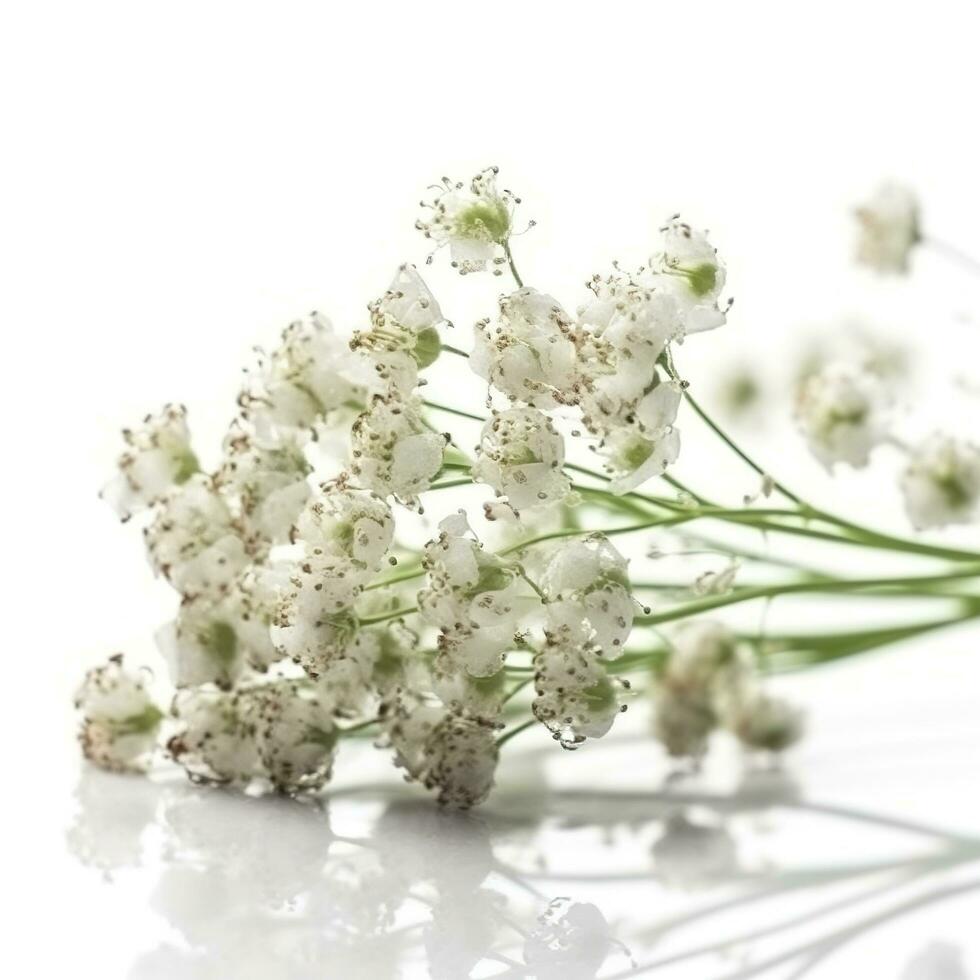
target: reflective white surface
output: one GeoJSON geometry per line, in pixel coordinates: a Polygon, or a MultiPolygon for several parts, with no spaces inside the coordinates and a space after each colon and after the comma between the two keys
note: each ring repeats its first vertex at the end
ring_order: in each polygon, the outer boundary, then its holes
{"type": "Polygon", "coordinates": [[[79,934],[81,976],[124,976],[139,980],[192,978],[435,977],[581,978],[649,975],[717,980],[747,977],[896,978],[943,980],[974,976],[980,964],[980,839],[975,682],[965,683],[967,633],[782,681],[819,722],[805,746],[780,769],[750,768],[725,741],[717,744],[707,769],[697,777],[671,780],[656,748],[642,738],[642,705],[618,736],[567,754],[534,732],[512,742],[491,804],[472,814],[443,813],[413,787],[400,785],[374,750],[347,752],[331,792],[317,805],[276,798],[251,799],[170,779],[148,782],[82,769],[76,789],[60,879],[68,883],[79,934]]]}

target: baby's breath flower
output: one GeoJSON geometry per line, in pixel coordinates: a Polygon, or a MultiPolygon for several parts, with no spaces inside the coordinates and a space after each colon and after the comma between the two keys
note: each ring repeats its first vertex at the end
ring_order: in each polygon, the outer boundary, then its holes
{"type": "Polygon", "coordinates": [[[143,771],[154,748],[163,715],[146,692],[144,678],[124,669],[122,653],[110,657],[108,662],[89,671],[76,693],[74,702],[83,717],[79,738],[85,757],[101,768],[118,771],[143,771]]]}
{"type": "Polygon", "coordinates": [[[422,417],[421,404],[414,398],[404,400],[389,395],[374,397],[368,410],[357,418],[351,432],[351,472],[367,488],[383,497],[392,496],[410,505],[416,502],[418,494],[426,490],[441,467],[448,437],[427,428],[422,417]]]}
{"type": "Polygon", "coordinates": [[[355,332],[350,345],[352,349],[364,351],[373,361],[383,388],[409,395],[418,383],[418,371],[432,365],[440,355],[442,344],[438,325],[444,321],[439,305],[413,265],[402,265],[383,297],[370,304],[371,326],[368,330],[355,332]]]}
{"type": "Polygon", "coordinates": [[[700,596],[723,595],[731,592],[740,566],[738,562],[732,561],[719,571],[707,571],[698,576],[694,583],[693,590],[695,594],[700,596]]]}
{"type": "Polygon", "coordinates": [[[976,516],[980,492],[980,448],[963,441],[937,434],[923,441],[912,453],[901,480],[906,512],[915,527],[921,529],[971,522],[976,516]]]}
{"type": "Polygon", "coordinates": [[[751,678],[751,665],[730,630],[722,624],[708,621],[696,621],[684,625],[676,633],[673,647],[654,688],[654,734],[672,757],[699,759],[706,752],[709,735],[743,698],[751,678]]]}
{"type": "Polygon", "coordinates": [[[373,572],[379,569],[392,542],[395,524],[391,509],[384,499],[369,491],[351,488],[341,481],[323,484],[315,491],[298,517],[291,540],[302,544],[312,556],[329,555],[348,558],[366,571],[373,572]]]}
{"type": "MultiPolygon", "coordinates": [[[[599,445],[599,450],[605,457],[604,467],[611,477],[609,485],[611,492],[620,495],[630,492],[652,478],[660,475],[678,458],[680,450],[680,432],[669,422],[662,430],[645,434],[637,429],[618,429],[603,438],[599,445]]],[[[675,411],[679,402],[679,394],[672,384],[663,383],[658,388],[664,396],[658,402],[666,418],[671,410],[675,411]]]]}
{"type": "Polygon", "coordinates": [[[870,375],[845,364],[831,364],[808,376],[801,385],[797,399],[796,414],[797,422],[812,452],[822,464],[831,469],[835,463],[843,462],[860,468],[867,464],[872,449],[885,438],[884,399],[879,385],[870,375]]]}
{"type": "Polygon", "coordinates": [[[191,779],[197,782],[208,782],[246,784],[262,773],[254,736],[254,725],[248,719],[248,696],[246,692],[226,692],[204,686],[179,691],[174,700],[172,711],[180,724],[180,730],[169,741],[167,747],[172,758],[184,767],[191,779]]]}
{"type": "Polygon", "coordinates": [[[562,469],[565,458],[564,440],[547,416],[534,408],[514,408],[496,414],[484,424],[476,461],[471,470],[474,479],[492,486],[498,496],[505,497],[515,512],[561,502],[570,492],[570,482],[562,469]]]}
{"type": "Polygon", "coordinates": [[[514,645],[514,635],[522,619],[540,604],[515,571],[494,555],[487,553],[473,537],[464,514],[460,512],[444,519],[439,525],[440,536],[427,544],[423,559],[429,582],[428,587],[419,592],[418,599],[421,615],[430,623],[440,628],[440,648],[459,668],[476,677],[486,677],[496,673],[502,665],[505,652],[514,645]]]}
{"type": "Polygon", "coordinates": [[[304,452],[305,436],[288,430],[276,433],[274,438],[258,439],[240,419],[235,421],[225,439],[223,464],[216,475],[216,484],[238,499],[247,535],[259,542],[279,544],[288,540],[291,527],[310,493],[306,478],[313,470],[304,452]]]}
{"type": "Polygon", "coordinates": [[[587,738],[600,738],[609,732],[616,716],[626,708],[621,695],[627,683],[608,675],[602,658],[573,642],[562,642],[562,638],[552,637],[534,659],[534,685],[536,696],[532,702],[532,711],[536,718],[549,729],[564,749],[575,749],[587,738]]]}
{"type": "Polygon", "coordinates": [[[545,409],[561,404],[574,404],[576,400],[576,340],[572,322],[556,300],[531,288],[523,288],[500,298],[498,322],[482,321],[474,328],[475,345],[469,360],[474,372],[513,400],[545,409]]]}
{"type": "Polygon", "coordinates": [[[921,239],[919,224],[919,207],[916,197],[908,188],[892,183],[882,185],[866,203],[856,209],[855,213],[859,224],[859,234],[856,256],[859,263],[866,265],[880,273],[904,274],[908,271],[910,254],[913,248],[921,239]]]}
{"type": "Polygon", "coordinates": [[[245,666],[244,651],[237,632],[237,610],[233,597],[227,596],[217,600],[204,597],[182,602],[176,620],[161,628],[156,635],[157,645],[168,664],[174,685],[179,688],[192,687],[212,682],[220,688],[229,689],[240,676],[245,666]]]}
{"type": "Polygon", "coordinates": [[[245,700],[245,713],[248,725],[253,731],[258,757],[265,774],[278,791],[290,793],[320,790],[330,778],[338,741],[338,734],[333,721],[330,702],[320,697],[317,691],[304,681],[284,680],[260,686],[249,691],[245,700]]]}
{"type": "Polygon", "coordinates": [[[461,710],[452,710],[414,695],[402,694],[384,707],[382,725],[387,741],[395,750],[395,764],[405,770],[406,779],[419,781],[428,789],[438,789],[438,803],[460,809],[466,809],[485,801],[492,787],[499,751],[496,743],[497,723],[461,710]]]}
{"type": "Polygon", "coordinates": [[[662,230],[664,237],[663,252],[651,263],[669,284],[685,315],[684,332],[689,334],[715,328],[725,323],[725,313],[719,309],[718,300],[726,279],[725,268],[718,258],[717,251],[709,242],[706,235],[675,217],[662,230]]]}
{"type": "Polygon", "coordinates": [[[432,202],[421,202],[427,213],[416,222],[416,227],[439,247],[449,244],[452,264],[462,274],[486,270],[488,263],[496,265],[511,234],[514,206],[519,202],[509,190],[498,191],[496,184],[497,168],[493,166],[476,175],[467,187],[461,182],[454,183],[444,177],[432,202]]]}
{"type": "Polygon", "coordinates": [[[362,587],[364,572],[347,558],[329,555],[316,558],[303,559],[296,564],[287,589],[282,592],[272,628],[272,639],[281,655],[297,663],[314,679],[321,675],[331,662],[344,656],[356,633],[358,623],[351,608],[362,587]]]}
{"type": "Polygon", "coordinates": [[[774,753],[782,752],[798,741],[803,735],[803,714],[799,709],[785,701],[759,690],[754,690],[747,696],[740,699],[732,711],[728,723],[734,733],[746,748],[774,753]]]}
{"type": "Polygon", "coordinates": [[[450,653],[443,651],[438,654],[432,666],[432,689],[444,704],[455,710],[464,710],[484,718],[496,718],[507,696],[507,674],[503,668],[488,676],[475,676],[460,670],[456,658],[450,653]]]}
{"type": "Polygon", "coordinates": [[[438,790],[437,800],[440,804],[458,809],[468,809],[485,801],[493,786],[499,751],[496,743],[497,723],[462,712],[447,712],[425,741],[423,751],[425,762],[421,780],[427,789],[438,790]]]}
{"type": "Polygon", "coordinates": [[[282,428],[312,429],[329,415],[361,411],[367,400],[367,384],[371,377],[344,340],[336,336],[328,319],[315,312],[303,319],[293,322],[283,331],[281,345],[269,354],[259,351],[258,364],[250,373],[239,399],[243,413],[262,437],[273,435],[282,428]]]}
{"type": "Polygon", "coordinates": [[[123,429],[123,437],[127,447],[118,460],[119,473],[103,490],[101,495],[114,508],[121,519],[126,520],[135,513],[162,498],[171,487],[184,483],[199,470],[198,460],[191,448],[185,407],[167,404],[157,416],[148,415],[139,429],[123,429]]]}
{"type": "Polygon", "coordinates": [[[283,657],[271,639],[271,628],[278,610],[281,595],[290,588],[289,575],[289,565],[281,564],[260,564],[248,566],[236,580],[230,594],[230,605],[234,612],[234,626],[238,645],[248,666],[262,673],[283,657]]]}
{"type": "Polygon", "coordinates": [[[171,490],[157,508],[155,519],[143,532],[151,563],[157,572],[164,575],[173,586],[185,596],[219,595],[227,591],[231,583],[248,562],[245,548],[229,506],[210,479],[202,474],[196,474],[182,485],[171,490]]]}
{"type": "Polygon", "coordinates": [[[552,557],[546,569],[542,583],[547,599],[546,608],[548,628],[552,633],[564,635],[566,641],[590,650],[607,659],[614,659],[621,655],[633,624],[634,603],[630,593],[627,569],[628,563],[603,534],[594,534],[585,539],[563,544],[552,557]]]}

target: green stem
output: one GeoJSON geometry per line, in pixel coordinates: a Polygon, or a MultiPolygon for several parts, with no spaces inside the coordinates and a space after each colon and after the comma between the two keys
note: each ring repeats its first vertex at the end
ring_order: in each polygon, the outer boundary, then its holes
{"type": "Polygon", "coordinates": [[[442,350],[466,359],[469,359],[470,355],[461,349],[446,343],[442,343],[441,346],[442,350]]]}
{"type": "Polygon", "coordinates": [[[366,618],[359,619],[359,625],[363,627],[373,625],[413,614],[419,611],[416,605],[411,607],[405,607],[388,613],[366,618]]]}
{"type": "Polygon", "coordinates": [[[487,420],[484,417],[428,400],[423,400],[423,405],[432,409],[444,412],[463,418],[483,423],[487,420]]]}
{"type": "Polygon", "coordinates": [[[505,255],[512,275],[518,287],[523,288],[523,281],[517,270],[509,244],[509,240],[505,240],[502,244],[505,255]]]}
{"type": "Polygon", "coordinates": [[[917,586],[954,582],[980,575],[980,568],[972,568],[935,576],[888,578],[875,578],[792,583],[776,586],[748,587],[722,596],[708,597],[685,604],[663,612],[635,618],[635,624],[648,626],[679,619],[735,604],[760,598],[772,598],[783,595],[811,592],[846,592],[851,590],[882,589],[896,588],[903,589],[913,589],[917,586]]]}

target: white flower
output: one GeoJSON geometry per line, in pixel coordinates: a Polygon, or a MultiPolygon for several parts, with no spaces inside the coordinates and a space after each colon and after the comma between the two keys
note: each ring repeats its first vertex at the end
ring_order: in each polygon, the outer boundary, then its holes
{"type": "Polygon", "coordinates": [[[901,480],[907,514],[915,527],[921,529],[968,523],[976,517],[977,505],[980,500],[980,448],[948,436],[935,435],[920,444],[912,453],[901,480]]]}
{"type": "Polygon", "coordinates": [[[438,790],[437,801],[442,805],[460,809],[468,809],[485,801],[493,786],[499,752],[496,742],[497,724],[463,713],[449,712],[433,730],[424,745],[425,766],[422,778],[425,788],[438,790]]]}
{"type": "Polygon", "coordinates": [[[226,783],[247,783],[261,772],[254,736],[254,730],[248,719],[248,695],[243,692],[227,692],[201,687],[179,691],[174,699],[173,713],[180,723],[180,731],[169,740],[167,748],[171,756],[186,769],[193,780],[226,783]]]}
{"type": "Polygon", "coordinates": [[[392,542],[395,526],[390,506],[381,498],[369,491],[350,488],[340,482],[323,484],[315,491],[298,517],[292,539],[303,544],[308,553],[315,556],[323,554],[349,558],[366,571],[374,572],[379,569],[392,542]]]}
{"type": "Polygon", "coordinates": [[[118,460],[119,474],[103,490],[101,495],[114,508],[121,519],[126,520],[135,513],[158,500],[172,487],[183,483],[199,470],[199,464],[190,444],[185,407],[167,404],[157,416],[149,415],[144,420],[143,426],[135,430],[125,429],[122,436],[128,447],[118,460]]]}
{"type": "Polygon", "coordinates": [[[544,574],[542,585],[547,597],[546,610],[549,633],[561,636],[562,642],[586,649],[608,659],[614,659],[621,655],[632,627],[634,612],[627,571],[628,563],[603,534],[594,534],[585,539],[562,545],[551,558],[544,574]]]}
{"type": "Polygon", "coordinates": [[[245,661],[254,670],[264,672],[272,665],[282,659],[282,653],[273,642],[271,635],[271,627],[278,613],[281,598],[290,588],[290,566],[282,563],[269,565],[261,564],[247,566],[235,582],[230,595],[230,606],[233,611],[235,635],[245,661]]]}
{"type": "Polygon", "coordinates": [[[439,647],[459,668],[476,677],[486,677],[496,673],[502,665],[506,651],[514,646],[514,635],[521,622],[539,603],[513,569],[508,567],[498,558],[484,551],[478,542],[468,535],[472,533],[462,512],[440,521],[440,536],[426,545],[422,564],[428,574],[429,586],[418,593],[418,604],[423,617],[441,630],[439,647]]]}
{"type": "Polygon", "coordinates": [[[204,594],[217,595],[227,591],[232,581],[247,563],[248,558],[232,514],[225,500],[206,475],[196,474],[182,485],[171,490],[158,508],[154,521],[143,532],[151,563],[157,572],[164,575],[173,586],[186,597],[204,594]]]}
{"type": "Polygon", "coordinates": [[[243,651],[237,632],[237,612],[234,601],[228,597],[215,601],[204,597],[182,602],[177,618],[160,629],[155,636],[157,644],[168,665],[174,685],[179,688],[190,687],[213,683],[222,688],[230,688],[240,676],[245,666],[243,651]]]}
{"type": "Polygon", "coordinates": [[[781,752],[799,740],[803,733],[803,714],[799,709],[783,700],[767,694],[759,690],[755,690],[739,700],[732,711],[727,723],[734,733],[747,748],[775,753],[781,752]]]}
{"type": "Polygon", "coordinates": [[[689,334],[715,328],[725,323],[725,313],[718,308],[718,299],[725,283],[726,275],[725,269],[704,233],[696,230],[675,216],[662,231],[664,236],[663,250],[658,261],[652,263],[671,286],[673,292],[685,314],[684,333],[689,334]]]}
{"type": "Polygon", "coordinates": [[[573,404],[576,400],[576,342],[572,322],[554,298],[530,288],[524,288],[500,298],[498,322],[482,321],[474,329],[475,346],[470,357],[470,366],[474,372],[514,400],[541,408],[549,408],[559,404],[573,404]]]}
{"type": "Polygon", "coordinates": [[[732,560],[723,569],[716,571],[709,570],[698,576],[693,587],[693,592],[699,596],[725,595],[732,591],[740,567],[737,561],[732,560]]]}
{"type": "Polygon", "coordinates": [[[264,771],[277,790],[290,793],[319,790],[330,778],[338,741],[338,734],[333,721],[330,702],[324,699],[306,682],[287,680],[267,684],[249,691],[245,703],[245,713],[249,726],[253,728],[257,753],[264,771]]]}
{"type": "Polygon", "coordinates": [[[507,685],[507,673],[503,668],[488,676],[476,676],[460,670],[456,659],[450,653],[442,652],[437,655],[431,669],[433,690],[443,703],[454,710],[463,709],[483,718],[496,718],[508,694],[507,685]]]}
{"type": "Polygon", "coordinates": [[[440,804],[465,810],[484,801],[491,790],[499,754],[495,736],[499,727],[495,722],[458,710],[452,710],[414,694],[402,692],[382,707],[382,727],[388,743],[395,751],[395,765],[405,770],[406,778],[420,782],[428,789],[437,789],[440,804]]]}
{"type": "Polygon", "coordinates": [[[370,304],[371,326],[368,330],[355,332],[351,345],[352,349],[364,351],[374,362],[376,371],[384,387],[408,396],[418,383],[418,370],[430,366],[440,356],[442,344],[438,325],[444,321],[439,305],[413,265],[402,265],[385,295],[370,304]]]}
{"type": "Polygon", "coordinates": [[[671,756],[698,759],[706,752],[709,735],[744,699],[751,676],[751,664],[726,626],[710,621],[696,621],[685,624],[676,633],[673,647],[654,688],[654,734],[671,756]]]}
{"type": "Polygon", "coordinates": [[[868,266],[880,273],[893,273],[902,274],[907,272],[911,250],[921,239],[919,224],[919,207],[916,197],[909,189],[893,183],[886,183],[880,187],[871,199],[855,210],[859,226],[859,234],[856,257],[858,262],[868,266]]]}
{"type": "Polygon", "coordinates": [[[330,321],[315,311],[304,319],[293,322],[283,331],[281,345],[268,355],[260,351],[258,365],[250,374],[248,382],[240,397],[243,413],[263,438],[273,435],[282,427],[309,429],[340,409],[348,412],[360,410],[367,401],[367,385],[371,376],[345,341],[335,335],[330,321]]]}
{"type": "Polygon", "coordinates": [[[270,544],[279,544],[287,541],[292,527],[310,492],[306,478],[313,469],[304,453],[305,437],[289,430],[276,433],[274,438],[258,439],[241,421],[235,421],[225,439],[223,463],[216,476],[217,485],[237,497],[249,537],[270,544]]]}
{"type": "Polygon", "coordinates": [[[281,655],[297,663],[314,679],[320,676],[332,661],[343,657],[356,632],[357,622],[351,608],[362,587],[363,571],[346,558],[328,555],[302,560],[295,566],[289,588],[281,594],[279,607],[272,625],[272,639],[281,655]]]}
{"type": "Polygon", "coordinates": [[[498,495],[505,497],[516,512],[559,502],[565,499],[570,490],[570,482],[562,469],[565,458],[564,440],[547,416],[534,408],[515,408],[495,414],[483,427],[476,461],[471,470],[474,479],[490,485],[498,495]]]}
{"type": "Polygon", "coordinates": [[[74,704],[84,717],[79,737],[85,757],[102,768],[119,771],[141,771],[155,746],[158,731],[164,715],[146,692],[143,678],[124,669],[122,654],[116,654],[107,663],[88,672],[75,695],[74,704]]]}
{"type": "Polygon", "coordinates": [[[617,715],[626,709],[620,694],[627,684],[609,676],[602,660],[594,654],[573,644],[550,642],[534,658],[534,684],[536,696],[532,702],[532,711],[536,718],[549,729],[564,749],[575,749],[587,738],[600,738],[609,731],[617,715]]]}
{"type": "Polygon", "coordinates": [[[415,502],[418,494],[427,489],[442,465],[443,453],[448,441],[444,434],[432,432],[423,422],[420,403],[415,399],[401,400],[392,396],[375,396],[368,410],[357,418],[351,432],[351,472],[367,488],[384,497],[392,495],[408,504],[415,502]]]}
{"type": "Polygon", "coordinates": [[[448,243],[453,267],[462,274],[485,270],[488,263],[499,264],[500,254],[511,234],[513,210],[517,200],[508,190],[498,191],[496,184],[497,167],[492,167],[475,176],[467,188],[462,182],[454,183],[444,177],[434,201],[422,204],[427,210],[425,217],[416,221],[416,226],[426,237],[435,241],[438,247],[448,243]]]}
{"type": "MultiPolygon", "coordinates": [[[[621,428],[604,437],[599,445],[599,450],[605,457],[604,469],[611,475],[609,486],[611,492],[620,495],[630,492],[650,479],[663,473],[667,467],[676,461],[680,452],[680,432],[669,423],[661,430],[644,433],[635,428],[621,428]]],[[[679,392],[672,383],[662,383],[652,394],[662,393],[662,397],[657,404],[663,410],[663,417],[668,418],[671,411],[676,412],[680,397],[679,392]]]]}
{"type": "Polygon", "coordinates": [[[866,373],[844,364],[831,364],[808,376],[801,385],[797,400],[796,415],[798,425],[814,455],[828,468],[841,461],[857,468],[867,465],[872,448],[886,438],[883,392],[876,380],[866,373]]]}

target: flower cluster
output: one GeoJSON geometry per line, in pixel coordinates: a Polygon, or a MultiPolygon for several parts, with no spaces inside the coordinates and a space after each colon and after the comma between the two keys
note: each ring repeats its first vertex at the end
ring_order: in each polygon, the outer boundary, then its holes
{"type": "Polygon", "coordinates": [[[691,621],[677,631],[669,654],[661,669],[654,690],[654,733],[670,756],[698,762],[706,752],[710,735],[718,728],[730,730],[747,749],[774,753],[784,751],[802,736],[803,720],[799,710],[761,689],[750,657],[727,626],[711,621],[691,621]]]}
{"type": "MultiPolygon", "coordinates": [[[[583,502],[599,499],[607,513],[649,505],[621,498],[672,464],[681,449],[675,420],[684,393],[671,359],[671,345],[726,322],[725,269],[705,234],[673,217],[646,266],[592,279],[588,299],[571,316],[556,298],[521,283],[510,249],[516,196],[498,189],[494,169],[465,184],[444,181],[419,228],[439,246],[446,244],[459,272],[512,270],[518,288],[500,297],[495,317],[476,323],[471,355],[442,343],[451,324],[414,265],[402,265],[384,294],[367,306],[367,322],[345,339],[318,312],[289,325],[274,350],[257,352],[214,466],[203,465],[191,444],[185,409],[170,406],[125,435],[126,449],[106,496],[124,519],[146,510],[143,532],[151,566],[177,593],[176,613],[155,635],[175,689],[168,717],[148,699],[142,679],[123,670],[120,657],[89,674],[79,694],[84,752],[98,764],[121,769],[144,767],[159,741],[196,782],[267,786],[286,793],[316,792],[330,779],[342,739],[372,732],[409,779],[434,791],[441,803],[464,808],[483,802],[493,786],[501,743],[537,722],[565,749],[605,735],[626,706],[631,685],[619,669],[641,610],[624,555],[583,517],[583,502]],[[487,393],[488,409],[472,459],[434,421],[424,391],[444,350],[464,357],[487,393]],[[468,479],[493,491],[482,515],[505,540],[493,550],[474,530],[471,515],[445,505],[441,491],[468,479]],[[575,488],[570,457],[579,449],[599,452],[607,475],[602,488],[575,488]],[[435,510],[436,528],[420,515],[435,510]]],[[[724,724],[749,746],[777,751],[799,735],[798,717],[754,685],[731,640],[702,631],[680,638],[658,684],[658,733],[673,754],[698,756],[712,727],[724,724]]],[[[801,401],[815,445],[828,446],[827,457],[863,462],[870,405],[839,379],[801,401]],[[851,399],[848,418],[834,414],[840,399],[851,399]]],[[[963,459],[949,453],[917,467],[911,492],[924,501],[923,480],[963,459]]],[[[699,586],[704,597],[729,590],[734,570],[699,586]]]]}
{"type": "Polygon", "coordinates": [[[859,227],[859,236],[856,255],[859,262],[882,274],[903,274],[908,271],[910,253],[921,239],[918,202],[910,190],[898,184],[886,183],[879,187],[875,194],[855,211],[859,227]]]}

